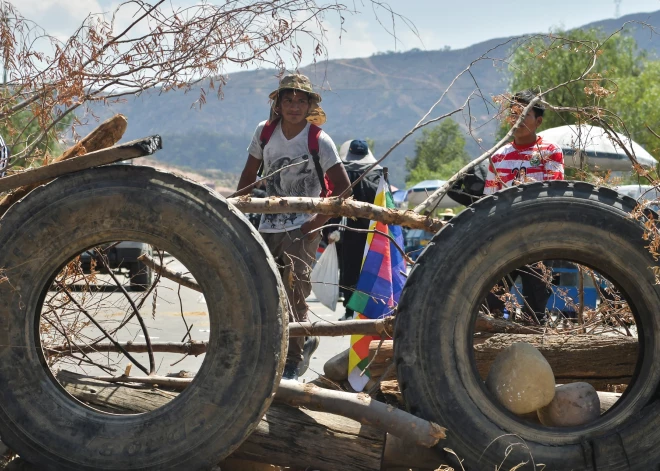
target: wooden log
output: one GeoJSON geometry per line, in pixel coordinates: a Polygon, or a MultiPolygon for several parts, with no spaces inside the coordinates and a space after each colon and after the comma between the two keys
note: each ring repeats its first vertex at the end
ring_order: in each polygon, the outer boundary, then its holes
{"type": "Polygon", "coordinates": [[[436,448],[428,448],[411,446],[408,442],[402,440],[388,433],[385,442],[385,448],[383,457],[382,470],[387,471],[398,468],[402,468],[408,470],[411,468],[433,471],[438,470],[443,463],[443,460],[436,448]]]}
{"type": "MultiPolygon", "coordinates": [[[[267,463],[274,465],[336,471],[372,471],[380,469],[384,443],[384,433],[344,417],[316,411],[302,410],[281,404],[273,404],[255,430],[231,457],[267,463]]],[[[170,401],[158,391],[137,389],[105,383],[62,370],[57,377],[71,395],[94,406],[115,412],[134,413],[142,412],[148,408],[155,409],[170,401]]]]}
{"type": "Polygon", "coordinates": [[[163,147],[160,136],[155,135],[97,151],[41,167],[27,170],[23,172],[0,178],[0,193],[28,185],[45,183],[57,177],[70,173],[86,169],[153,154],[157,150],[163,147]]]}
{"type": "Polygon", "coordinates": [[[393,396],[399,404],[404,404],[403,396],[399,388],[397,380],[382,380],[380,384],[380,388],[381,392],[387,396],[393,396]]]}
{"type": "MultiPolygon", "coordinates": [[[[51,164],[92,152],[113,146],[117,142],[122,138],[127,126],[127,120],[125,116],[121,115],[116,115],[105,121],[80,141],[52,161],[51,164]]],[[[12,204],[22,198],[36,187],[38,183],[34,183],[15,189],[9,194],[0,199],[0,216],[6,212],[12,204]]]]}
{"type": "MultiPolygon", "coordinates": [[[[386,404],[374,400],[368,395],[363,393],[357,394],[324,389],[312,384],[303,384],[293,381],[281,381],[274,400],[295,407],[304,407],[308,409],[332,413],[353,419],[365,425],[376,426],[384,431],[421,446],[431,447],[436,445],[438,441],[446,437],[444,428],[436,424],[417,417],[404,411],[392,408],[386,404]]],[[[184,390],[195,378],[180,378],[156,376],[136,377],[123,375],[115,377],[109,376],[81,377],[93,381],[103,381],[109,383],[116,383],[136,385],[149,385],[184,390]]]]}
{"type": "Polygon", "coordinates": [[[526,342],[536,347],[543,355],[552,367],[556,383],[562,384],[581,381],[588,382],[598,390],[605,390],[608,384],[628,384],[632,378],[638,357],[638,339],[622,336],[588,335],[529,335],[497,334],[482,344],[475,346],[475,359],[480,375],[485,378],[498,353],[517,342],[526,342]]]}
{"type": "MultiPolygon", "coordinates": [[[[168,342],[152,342],[151,347],[155,353],[178,353],[196,356],[206,353],[208,342],[204,341],[193,341],[184,343],[168,342]]],[[[67,345],[47,348],[48,353],[52,355],[55,354],[63,356],[70,354],[85,353],[97,353],[118,352],[119,350],[113,343],[99,343],[94,345],[77,345],[72,349],[67,345]]],[[[124,349],[130,353],[145,353],[149,351],[146,342],[130,342],[120,344],[124,349]]]]}
{"type": "Polygon", "coordinates": [[[313,335],[320,336],[366,335],[372,335],[393,337],[395,317],[388,317],[388,318],[372,320],[350,320],[339,322],[341,323],[320,321],[312,322],[294,322],[289,324],[289,337],[300,337],[313,335]]]}
{"type": "MultiPolygon", "coordinates": [[[[358,320],[344,321],[340,323],[319,321],[315,322],[293,323],[289,324],[289,337],[299,337],[312,335],[323,336],[364,335],[374,335],[392,337],[394,329],[395,317],[389,317],[384,319],[370,320],[358,320]]],[[[154,342],[152,346],[154,352],[165,353],[179,353],[197,356],[206,352],[208,342],[163,343],[154,342]]],[[[116,345],[108,343],[100,343],[92,346],[77,346],[72,352],[68,345],[63,345],[49,348],[48,352],[63,355],[71,353],[119,352],[116,345]]],[[[480,326],[488,332],[517,332],[521,331],[527,332],[529,328],[506,321],[494,320],[497,322],[491,323],[493,319],[487,318],[480,326]]],[[[130,353],[144,353],[148,351],[146,343],[131,342],[120,345],[130,353]]],[[[380,376],[389,363],[382,365],[377,361],[371,373],[376,372],[376,376],[380,376]]],[[[151,259],[139,258],[153,265],[149,266],[161,267],[151,259]]],[[[487,334],[484,338],[475,343],[483,343],[491,334],[487,334]]],[[[384,344],[384,350],[391,349],[388,344],[384,344]]],[[[388,356],[391,360],[391,351],[388,356]]],[[[346,378],[332,379],[341,380],[346,378]]],[[[170,275],[175,277],[179,275],[170,275]]],[[[196,283],[192,282],[198,288],[196,283]]]]}
{"type": "MultiPolygon", "coordinates": [[[[608,384],[628,384],[632,377],[637,359],[638,343],[635,338],[620,336],[586,335],[495,334],[480,344],[474,346],[475,358],[477,369],[484,381],[496,355],[516,342],[526,342],[532,344],[541,352],[551,365],[557,384],[583,381],[591,384],[598,390],[605,390],[608,384]]],[[[393,361],[393,341],[387,340],[381,345],[377,358],[373,359],[380,342],[375,340],[370,343],[370,372],[373,377],[379,377],[386,371],[393,361]]],[[[382,380],[394,379],[395,371],[391,368],[392,374],[382,380]]]]}
{"type": "Polygon", "coordinates": [[[396,371],[394,368],[390,368],[393,362],[393,340],[388,340],[381,342],[376,340],[369,343],[369,360],[370,364],[369,368],[369,372],[372,378],[379,378],[384,381],[396,380],[396,371]],[[387,377],[382,377],[386,372],[388,372],[387,377]]]}
{"type": "Polygon", "coordinates": [[[331,216],[345,216],[351,218],[361,218],[379,221],[384,223],[426,230],[432,232],[437,232],[446,224],[438,219],[418,214],[411,211],[405,211],[385,208],[371,204],[350,199],[328,198],[288,197],[254,198],[249,196],[227,198],[229,202],[245,213],[252,213],[273,214],[290,212],[320,214],[331,216]]]}
{"type": "Polygon", "coordinates": [[[282,402],[292,406],[303,407],[314,410],[330,412],[354,419],[365,425],[371,425],[409,442],[426,447],[433,447],[442,439],[446,438],[446,429],[436,424],[417,417],[399,409],[394,408],[371,398],[368,394],[362,393],[356,394],[322,389],[312,384],[303,384],[292,381],[282,381],[275,396],[275,401],[282,402]]]}
{"type": "Polygon", "coordinates": [[[53,162],[57,162],[88,153],[114,146],[121,138],[125,132],[128,124],[127,118],[123,115],[117,114],[102,123],[81,140],[58,157],[53,162]]]}
{"type": "Polygon", "coordinates": [[[232,456],[249,460],[266,462],[278,465],[325,471],[380,470],[385,435],[380,431],[341,416],[317,411],[299,409],[280,404],[272,404],[257,428],[238,449],[232,456]]]}
{"type": "Polygon", "coordinates": [[[83,377],[92,381],[101,381],[106,383],[130,385],[134,386],[145,385],[149,385],[155,387],[163,387],[173,389],[177,391],[183,391],[192,382],[194,378],[187,378],[169,377],[153,375],[149,376],[129,376],[124,375],[120,376],[105,376],[83,377]]]}

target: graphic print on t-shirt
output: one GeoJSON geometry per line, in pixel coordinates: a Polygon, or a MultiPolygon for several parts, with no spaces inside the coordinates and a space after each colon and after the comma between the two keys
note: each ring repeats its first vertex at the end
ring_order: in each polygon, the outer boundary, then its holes
{"type": "MultiPolygon", "coordinates": [[[[286,157],[281,157],[271,163],[267,175],[275,174],[266,180],[266,191],[268,196],[279,196],[302,197],[321,194],[320,184],[313,163],[307,154],[296,158],[286,157]]],[[[284,213],[282,214],[265,214],[260,227],[266,229],[274,229],[303,223],[298,220],[307,220],[306,213],[284,213]]]]}
{"type": "MultiPolygon", "coordinates": [[[[321,185],[314,161],[310,155],[309,138],[309,124],[293,138],[287,140],[282,131],[280,122],[276,127],[267,143],[262,148],[261,133],[267,121],[263,121],[257,126],[248,150],[249,155],[263,161],[263,173],[267,196],[272,197],[319,197],[321,192],[321,185]]],[[[290,214],[263,214],[259,226],[259,232],[270,233],[288,231],[298,228],[315,216],[304,212],[290,214]]],[[[334,143],[324,131],[318,137],[319,162],[323,175],[332,167],[341,163],[334,143]]]]}

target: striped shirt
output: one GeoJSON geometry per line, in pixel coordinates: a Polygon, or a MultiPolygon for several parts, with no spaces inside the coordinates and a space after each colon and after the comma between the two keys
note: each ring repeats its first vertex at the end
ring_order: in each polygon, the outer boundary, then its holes
{"type": "Polygon", "coordinates": [[[500,148],[492,158],[495,169],[490,164],[483,194],[491,194],[506,187],[529,181],[564,180],[564,162],[562,150],[554,143],[544,142],[540,135],[534,144],[523,146],[519,146],[512,142],[500,148]],[[497,169],[497,176],[494,174],[497,169]]]}
{"type": "Polygon", "coordinates": [[[2,137],[0,135],[0,177],[4,177],[7,169],[9,157],[9,152],[7,147],[2,137]]]}

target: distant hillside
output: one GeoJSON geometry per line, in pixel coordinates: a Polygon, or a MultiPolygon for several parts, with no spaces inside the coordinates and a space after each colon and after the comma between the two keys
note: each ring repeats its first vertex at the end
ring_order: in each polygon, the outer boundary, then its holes
{"type": "MultiPolygon", "coordinates": [[[[443,93],[457,74],[474,60],[490,50],[489,57],[503,57],[516,42],[515,38],[502,38],[483,42],[461,50],[437,51],[413,51],[377,55],[367,58],[328,61],[301,69],[316,84],[324,87],[322,105],[329,118],[324,127],[337,144],[356,137],[368,137],[376,141],[375,155],[380,155],[409,130],[443,93]]],[[[225,172],[239,173],[245,161],[247,146],[257,123],[268,116],[268,94],[276,85],[275,70],[261,70],[231,74],[224,90],[222,101],[210,96],[201,110],[190,108],[198,93],[146,93],[123,104],[113,106],[112,111],[124,113],[130,121],[124,141],[151,134],[161,134],[165,148],[156,154],[157,160],[194,169],[218,169],[225,172]]],[[[504,92],[507,88],[507,72],[491,61],[482,61],[457,82],[432,115],[437,116],[461,106],[477,83],[486,97],[504,92]]],[[[492,110],[487,110],[481,101],[473,100],[471,110],[473,117],[472,128],[484,147],[491,147],[496,124],[492,120],[492,110]]],[[[402,186],[405,175],[405,157],[413,155],[414,135],[387,159],[393,184],[402,186]]],[[[583,28],[600,27],[607,32],[613,32],[626,22],[637,21],[660,26],[660,11],[652,13],[630,15],[622,18],[589,24],[583,28]]],[[[626,27],[641,47],[658,56],[660,42],[637,23],[626,27]]],[[[479,144],[467,135],[469,153],[474,156],[479,155],[479,144]]],[[[467,130],[467,114],[455,116],[456,121],[467,130]]]]}

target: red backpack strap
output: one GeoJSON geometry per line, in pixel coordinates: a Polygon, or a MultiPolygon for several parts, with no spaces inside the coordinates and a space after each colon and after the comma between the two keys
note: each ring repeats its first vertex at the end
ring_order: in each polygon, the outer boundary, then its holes
{"type": "Polygon", "coordinates": [[[321,187],[321,197],[329,196],[324,177],[324,173],[320,164],[320,160],[319,153],[320,149],[319,142],[320,136],[322,129],[314,124],[310,124],[308,136],[308,149],[312,157],[321,187]]]}
{"type": "Polygon", "coordinates": [[[308,136],[308,149],[312,155],[316,154],[318,156],[320,150],[319,143],[320,136],[322,129],[314,124],[310,124],[308,136]]]}
{"type": "Polygon", "coordinates": [[[262,176],[264,170],[263,157],[263,151],[266,145],[267,145],[275,130],[279,121],[279,118],[276,118],[271,121],[267,121],[262,130],[260,134],[260,146],[262,150],[262,158],[260,166],[257,172],[257,176],[260,177],[262,176]]]}
{"type": "Polygon", "coordinates": [[[279,122],[279,118],[276,118],[272,121],[267,121],[262,130],[260,134],[260,144],[262,151],[269,141],[277,126],[279,122]]]}
{"type": "Polygon", "coordinates": [[[326,173],[324,180],[327,189],[326,193],[327,194],[323,196],[329,197],[333,195],[334,193],[334,185],[330,179],[328,177],[326,173]]]}

